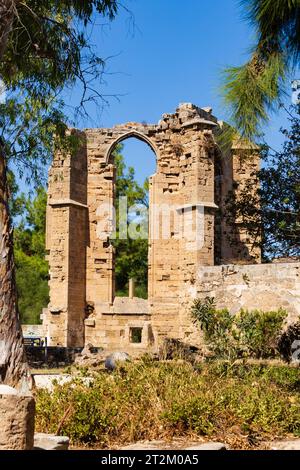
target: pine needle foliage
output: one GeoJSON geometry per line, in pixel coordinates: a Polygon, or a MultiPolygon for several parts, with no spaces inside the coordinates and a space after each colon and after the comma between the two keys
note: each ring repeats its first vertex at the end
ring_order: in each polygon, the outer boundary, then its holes
{"type": "Polygon", "coordinates": [[[284,85],[290,73],[299,62],[300,46],[300,0],[243,0],[242,4],[245,9],[246,17],[255,27],[257,40],[250,58],[244,65],[237,67],[230,67],[224,70],[222,91],[225,103],[229,107],[230,122],[244,138],[251,140],[259,137],[262,131],[262,127],[268,120],[269,114],[279,103],[284,93],[284,85]]]}

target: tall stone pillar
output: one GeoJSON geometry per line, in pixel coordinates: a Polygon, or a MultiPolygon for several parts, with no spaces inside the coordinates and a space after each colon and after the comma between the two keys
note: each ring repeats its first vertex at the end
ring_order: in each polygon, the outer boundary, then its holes
{"type": "Polygon", "coordinates": [[[195,283],[198,265],[214,265],[214,222],[216,206],[214,196],[214,162],[215,144],[212,131],[217,125],[217,121],[209,109],[201,109],[187,102],[179,106],[174,115],[165,114],[157,127],[154,140],[158,149],[157,170],[150,182],[150,214],[149,269],[149,299],[153,325],[157,345],[166,337],[185,338],[185,331],[189,330],[190,321],[186,314],[185,299],[186,286],[195,283]],[[162,230],[169,224],[169,236],[163,237],[162,230]],[[152,217],[154,210],[159,211],[159,217],[152,217]],[[154,238],[151,234],[156,231],[154,238]]]}
{"type": "MultiPolygon", "coordinates": [[[[48,251],[49,270],[50,304],[43,320],[48,332],[48,344],[52,346],[60,346],[77,347],[84,346],[84,323],[86,303],[86,247],[88,238],[87,223],[87,167],[85,143],[83,139],[79,150],[73,155],[62,153],[56,153],[49,175],[49,180],[47,214],[47,226],[46,247],[48,251]]],[[[81,138],[85,136],[77,132],[77,136],[81,138]]]]}

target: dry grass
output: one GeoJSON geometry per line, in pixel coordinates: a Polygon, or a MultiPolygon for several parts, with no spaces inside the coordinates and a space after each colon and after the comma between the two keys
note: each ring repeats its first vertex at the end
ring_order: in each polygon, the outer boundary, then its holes
{"type": "Polygon", "coordinates": [[[51,394],[43,389],[37,393],[37,427],[39,431],[56,432],[59,423],[61,432],[70,436],[73,444],[103,448],[124,445],[143,440],[182,438],[196,440],[200,438],[221,440],[229,444],[231,448],[249,449],[262,447],[264,441],[291,435],[300,435],[300,370],[280,365],[276,366],[247,364],[212,363],[194,367],[185,361],[164,363],[142,360],[136,363],[128,364],[111,374],[101,371],[93,373],[93,382],[88,386],[83,384],[80,376],[76,377],[71,384],[57,385],[51,394]]]}

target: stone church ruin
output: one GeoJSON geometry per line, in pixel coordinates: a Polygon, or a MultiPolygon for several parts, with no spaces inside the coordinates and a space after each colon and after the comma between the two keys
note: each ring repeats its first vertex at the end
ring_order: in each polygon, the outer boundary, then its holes
{"type": "Polygon", "coordinates": [[[201,337],[190,319],[190,306],[195,297],[213,296],[220,307],[227,306],[235,314],[241,307],[267,309],[286,308],[292,319],[300,314],[300,263],[274,264],[261,264],[259,248],[253,248],[253,241],[236,220],[230,225],[225,216],[225,203],[230,190],[239,191],[259,166],[259,155],[255,146],[239,141],[233,145],[230,156],[221,153],[215,138],[222,125],[213,115],[210,108],[202,108],[186,103],[180,105],[174,114],[164,114],[157,125],[130,123],[109,128],[89,129],[77,131],[82,139],[80,149],[72,156],[59,152],[55,154],[49,174],[46,247],[48,251],[49,271],[50,303],[43,313],[43,323],[38,329],[47,338],[49,346],[82,347],[88,343],[110,350],[123,350],[133,354],[156,350],[165,337],[176,338],[188,343],[197,345],[201,337]],[[115,297],[115,254],[111,236],[112,215],[99,211],[99,207],[114,205],[116,170],[112,153],[116,145],[129,137],[140,139],[151,147],[156,156],[156,172],[150,177],[149,200],[148,277],[148,300],[136,298],[131,287],[129,297],[115,297]],[[169,237],[160,236],[165,219],[162,208],[173,207],[173,214],[169,218],[169,237]]]}

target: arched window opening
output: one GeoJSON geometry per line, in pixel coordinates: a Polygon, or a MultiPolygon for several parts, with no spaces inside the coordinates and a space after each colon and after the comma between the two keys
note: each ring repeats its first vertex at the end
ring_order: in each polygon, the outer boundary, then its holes
{"type": "Polygon", "coordinates": [[[129,137],[115,145],[110,154],[110,160],[115,166],[115,175],[114,198],[116,214],[116,236],[112,241],[115,251],[114,257],[115,297],[131,297],[148,298],[148,225],[149,195],[149,177],[156,172],[156,156],[148,144],[135,137],[129,137]]]}

